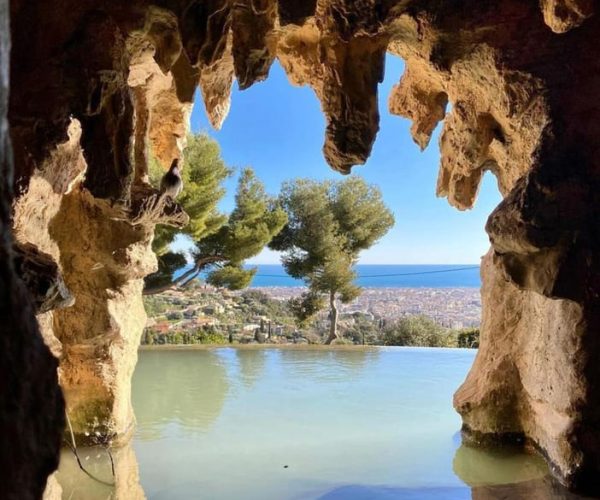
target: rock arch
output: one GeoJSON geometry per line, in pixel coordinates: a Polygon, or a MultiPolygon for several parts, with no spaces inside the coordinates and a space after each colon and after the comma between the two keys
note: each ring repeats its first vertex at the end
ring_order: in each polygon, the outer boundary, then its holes
{"type": "MultiPolygon", "coordinates": [[[[157,221],[181,225],[186,219],[177,206],[155,207],[155,193],[145,181],[148,144],[164,164],[180,154],[194,91],[199,86],[212,124],[219,127],[227,113],[233,77],[243,89],[267,77],[271,62],[277,57],[293,85],[311,85],[327,118],[323,153],[332,168],[344,173],[367,159],[378,130],[377,87],[383,76],[386,51],[404,58],[407,70],[389,98],[390,111],[413,120],[412,136],[420,147],[426,147],[436,124],[444,119],[437,193],[460,210],[473,206],[483,172],[494,172],[504,199],[486,224],[492,246],[482,265],[484,317],[481,348],[471,373],[455,396],[455,406],[463,418],[465,435],[473,441],[527,440],[541,450],[562,482],[573,488],[592,487],[600,469],[600,373],[595,366],[599,348],[600,299],[597,179],[600,129],[598,32],[600,23],[593,0],[497,1],[373,0],[193,0],[119,1],[63,0],[38,3],[10,1],[12,51],[8,117],[14,153],[14,187],[18,194],[12,209],[13,236],[28,256],[45,259],[46,289],[28,283],[39,304],[54,296],[47,308],[70,305],[62,280],[74,298],[74,304],[38,317],[47,341],[60,356],[60,374],[68,410],[82,436],[90,425],[102,428],[102,435],[124,440],[133,422],[128,385],[144,317],[139,295],[142,279],[155,265],[149,246],[157,221]]],[[[52,372],[53,362],[42,346],[30,346],[38,336],[30,303],[2,302],[7,314],[22,314],[7,330],[20,348],[39,353],[34,366],[52,372]]],[[[61,427],[60,400],[53,375],[48,378],[55,396],[36,400],[54,411],[54,419],[34,416],[22,400],[17,405],[29,414],[23,429],[44,423],[55,431],[61,427]]],[[[5,290],[18,290],[10,239],[2,240],[5,290]]],[[[10,176],[4,176],[2,234],[9,236],[10,176]]],[[[7,36],[2,39],[3,89],[7,88],[7,36]]],[[[19,356],[9,349],[2,353],[8,363],[19,363],[19,356]]],[[[45,470],[32,461],[29,473],[41,478],[45,470]]],[[[10,157],[4,128],[1,154],[10,157]]],[[[33,373],[18,384],[31,384],[42,373],[33,373]]],[[[4,402],[18,403],[9,392],[3,391],[4,402]]]]}

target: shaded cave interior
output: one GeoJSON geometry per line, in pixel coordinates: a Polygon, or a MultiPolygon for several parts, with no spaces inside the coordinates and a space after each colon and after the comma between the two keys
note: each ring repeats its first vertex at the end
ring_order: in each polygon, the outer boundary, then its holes
{"type": "Polygon", "coordinates": [[[155,224],[183,225],[187,217],[176,204],[164,204],[146,180],[149,145],[164,167],[182,154],[195,90],[199,86],[211,124],[218,129],[227,115],[233,80],[243,89],[267,77],[272,62],[277,59],[293,85],[308,85],[314,90],[326,119],[324,155],[331,167],[343,173],[368,159],[379,125],[377,90],[383,75],[386,52],[403,58],[407,69],[389,97],[389,111],[412,120],[411,137],[425,149],[437,124],[443,120],[437,193],[461,211],[472,206],[484,172],[495,174],[503,198],[486,225],[492,246],[483,263],[483,313],[481,346],[473,368],[453,399],[467,439],[476,443],[517,440],[530,442],[544,454],[557,478],[571,488],[594,489],[600,472],[600,385],[596,359],[600,352],[598,193],[600,114],[597,93],[600,71],[597,43],[600,21],[590,0],[525,2],[509,0],[497,2],[413,0],[376,2],[272,0],[121,2],[55,1],[40,3],[0,0],[3,27],[0,43],[0,160],[3,170],[1,191],[2,321],[6,326],[3,370],[8,390],[3,390],[4,418],[0,430],[17,459],[3,449],[5,498],[37,498],[55,465],[64,424],[62,395],[76,434],[83,439],[90,430],[117,444],[128,440],[135,422],[130,400],[131,380],[145,318],[141,295],[144,277],[157,267],[151,245],[155,224]]]}

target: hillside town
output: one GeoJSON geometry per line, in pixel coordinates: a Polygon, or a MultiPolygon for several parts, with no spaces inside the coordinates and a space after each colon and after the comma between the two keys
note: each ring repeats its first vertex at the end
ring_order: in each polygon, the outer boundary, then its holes
{"type": "MultiPolygon", "coordinates": [[[[318,313],[310,324],[298,326],[287,302],[307,290],[302,287],[273,287],[253,288],[237,292],[218,290],[208,286],[196,285],[182,290],[171,290],[145,299],[148,321],[142,340],[142,344],[182,344],[238,342],[243,343],[261,342],[280,343],[298,342],[319,343],[328,323],[328,312],[324,310],[318,313]]],[[[446,330],[456,330],[479,327],[481,313],[480,290],[473,288],[366,288],[359,298],[348,304],[339,304],[341,333],[351,337],[358,324],[364,330],[373,332],[404,318],[425,317],[446,330]]]]}
{"type": "MultiPolygon", "coordinates": [[[[340,312],[347,314],[361,313],[385,320],[395,320],[407,316],[424,315],[432,319],[441,326],[455,329],[479,326],[481,318],[481,298],[479,289],[470,287],[456,288],[364,288],[362,294],[350,304],[339,304],[340,312]]],[[[275,300],[284,301],[298,296],[307,289],[303,287],[257,287],[252,289],[260,291],[275,300]]]]}

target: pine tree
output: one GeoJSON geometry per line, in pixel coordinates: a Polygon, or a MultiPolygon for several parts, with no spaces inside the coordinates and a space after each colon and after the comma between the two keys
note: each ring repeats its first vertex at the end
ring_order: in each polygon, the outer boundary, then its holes
{"type": "MultiPolygon", "coordinates": [[[[239,290],[249,285],[257,269],[244,269],[243,265],[245,260],[258,254],[285,225],[287,218],[285,213],[279,206],[277,200],[267,195],[263,185],[249,168],[243,170],[238,183],[234,209],[228,217],[218,211],[217,204],[226,192],[221,183],[231,175],[231,171],[221,159],[218,143],[204,134],[189,137],[187,147],[184,152],[184,164],[183,173],[184,189],[178,200],[190,217],[190,224],[182,230],[164,226],[158,227],[152,249],[158,254],[159,270],[145,279],[144,295],[159,293],[175,286],[184,286],[203,272],[207,272],[207,281],[216,286],[239,290]],[[175,274],[188,263],[183,252],[173,252],[169,247],[177,234],[185,234],[194,241],[193,267],[176,278],[175,274]]],[[[150,167],[151,180],[155,183],[159,182],[164,170],[156,163],[150,167]]]]}
{"type": "Polygon", "coordinates": [[[335,182],[320,182],[304,179],[299,179],[285,184],[280,195],[280,201],[288,216],[288,221],[284,228],[269,245],[272,249],[284,252],[283,264],[289,275],[306,280],[310,291],[290,304],[299,321],[305,321],[325,306],[324,295],[328,300],[330,315],[330,333],[325,343],[330,343],[337,338],[337,301],[348,303],[360,295],[361,289],[354,284],[356,274],[353,269],[362,250],[368,249],[391,229],[394,222],[393,215],[383,202],[379,190],[358,177],[350,177],[346,180],[335,182]]]}

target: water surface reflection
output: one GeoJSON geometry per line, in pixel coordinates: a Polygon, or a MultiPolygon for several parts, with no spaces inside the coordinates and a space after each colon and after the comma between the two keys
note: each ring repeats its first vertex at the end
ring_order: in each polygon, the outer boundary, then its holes
{"type": "MultiPolygon", "coordinates": [[[[133,384],[133,400],[139,427],[133,444],[139,465],[139,478],[148,498],[155,500],[198,499],[389,499],[450,499],[473,498],[481,500],[528,498],[550,500],[575,500],[547,478],[547,467],[539,458],[517,452],[489,452],[461,446],[456,436],[461,423],[451,404],[452,394],[465,377],[475,353],[467,350],[390,348],[357,350],[293,349],[223,349],[142,351],[133,384]]],[[[134,456],[122,470],[133,492],[140,491],[134,456]]],[[[62,466],[62,480],[68,480],[77,473],[62,466]]],[[[115,496],[126,500],[135,496],[115,496]]],[[[107,498],[78,496],[74,498],[107,498]]]]}
{"type": "MultiPolygon", "coordinates": [[[[264,374],[265,367],[267,360],[267,351],[262,349],[258,350],[242,349],[234,349],[235,357],[236,357],[239,370],[240,379],[246,388],[251,388],[264,374]]],[[[221,351],[222,353],[228,351],[221,351]]]]}
{"type": "Polygon", "coordinates": [[[114,477],[113,474],[111,461],[106,451],[100,447],[80,447],[78,452],[83,465],[97,480],[90,477],[81,470],[72,452],[67,449],[63,449],[57,479],[62,489],[62,500],[142,500],[146,498],[140,482],[138,464],[134,450],[131,444],[111,451],[114,467],[114,477]]]}
{"type": "Polygon", "coordinates": [[[229,376],[226,368],[220,357],[212,351],[203,351],[201,356],[192,351],[162,352],[156,350],[142,352],[134,375],[132,400],[138,426],[138,438],[143,439],[157,439],[171,426],[180,427],[184,433],[206,432],[219,416],[226,399],[229,388],[229,376]]]}

